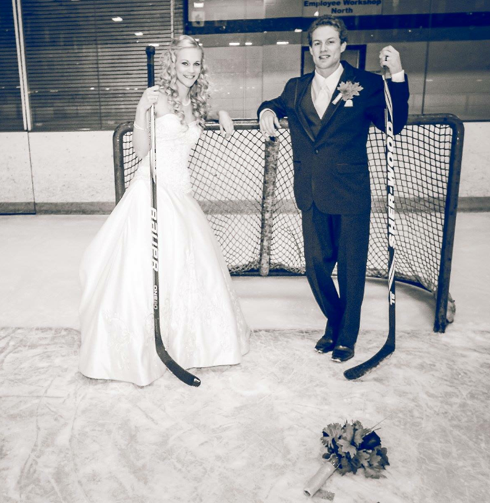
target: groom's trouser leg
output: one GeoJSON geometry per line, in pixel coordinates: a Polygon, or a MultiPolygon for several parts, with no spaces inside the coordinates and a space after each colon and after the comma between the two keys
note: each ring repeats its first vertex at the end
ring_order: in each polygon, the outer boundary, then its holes
{"type": "Polygon", "coordinates": [[[337,229],[340,223],[340,215],[330,215],[319,211],[314,204],[307,211],[302,211],[302,219],[306,268],[306,275],[315,298],[321,310],[328,320],[329,325],[336,328],[340,325],[342,317],[342,308],[338,292],[331,275],[337,261],[338,251],[338,234],[337,229]]]}
{"type": "Polygon", "coordinates": [[[349,215],[342,215],[341,219],[337,269],[340,299],[343,312],[339,336],[337,344],[352,347],[356,344],[360,324],[361,310],[364,294],[367,258],[368,254],[370,217],[368,213],[349,215]]]}
{"type": "Polygon", "coordinates": [[[302,213],[306,270],[306,274],[311,288],[317,302],[330,323],[340,328],[338,344],[353,347],[356,342],[359,330],[361,307],[363,301],[369,237],[369,227],[370,217],[369,213],[354,215],[333,215],[320,212],[313,203],[310,209],[302,213]],[[339,294],[331,277],[332,271],[338,261],[338,270],[339,294]]]}

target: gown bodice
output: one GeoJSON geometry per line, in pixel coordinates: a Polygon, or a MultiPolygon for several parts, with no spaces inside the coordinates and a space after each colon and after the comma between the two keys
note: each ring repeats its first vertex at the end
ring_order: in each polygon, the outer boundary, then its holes
{"type": "MultiPolygon", "coordinates": [[[[196,120],[187,125],[182,124],[177,115],[170,113],[159,117],[155,120],[156,138],[156,150],[157,182],[160,187],[172,188],[187,193],[192,192],[189,170],[188,171],[189,156],[192,150],[199,138],[201,130],[196,120]]],[[[139,178],[146,177],[149,181],[149,154],[142,160],[136,176],[139,178]]]]}

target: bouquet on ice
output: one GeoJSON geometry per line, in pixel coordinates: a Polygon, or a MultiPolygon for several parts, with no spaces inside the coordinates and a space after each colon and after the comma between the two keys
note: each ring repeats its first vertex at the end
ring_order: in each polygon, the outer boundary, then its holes
{"type": "Polygon", "coordinates": [[[343,426],[338,423],[333,423],[324,428],[321,440],[326,452],[321,456],[327,461],[308,483],[303,492],[312,497],[331,475],[336,471],[343,475],[350,472],[357,473],[358,470],[362,470],[365,476],[371,478],[379,478],[384,476],[382,472],[389,463],[386,448],[381,447],[381,439],[373,429],[364,428],[360,421],[346,422],[343,426]]]}

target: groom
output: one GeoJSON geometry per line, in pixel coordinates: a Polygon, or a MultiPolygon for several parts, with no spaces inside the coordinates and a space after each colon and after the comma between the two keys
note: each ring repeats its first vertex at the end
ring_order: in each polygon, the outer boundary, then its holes
{"type": "MultiPolygon", "coordinates": [[[[371,196],[366,142],[370,123],[384,131],[384,117],[385,101],[381,76],[355,68],[340,59],[347,46],[347,31],[342,20],[331,16],[322,16],[314,21],[308,31],[309,48],[315,67],[315,72],[288,81],[282,93],[278,98],[262,103],[258,110],[261,132],[266,136],[276,136],[279,125],[278,119],[288,116],[293,151],[295,199],[302,215],[307,278],[316,300],[328,321],[324,335],[314,348],[321,353],[331,352],[333,361],[344,362],[353,357],[359,329],[361,308],[364,291],[369,235],[371,196]],[[337,263],[339,292],[331,277],[332,271],[337,263]]],[[[408,83],[401,65],[399,53],[389,45],[380,51],[380,64],[389,70],[392,78],[388,80],[394,108],[394,134],[398,134],[406,124],[408,113],[408,83]]]]}

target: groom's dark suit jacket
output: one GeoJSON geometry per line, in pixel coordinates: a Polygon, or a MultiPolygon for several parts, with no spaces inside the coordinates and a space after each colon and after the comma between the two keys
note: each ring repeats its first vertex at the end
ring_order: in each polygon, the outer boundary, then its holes
{"type": "MultiPolygon", "coordinates": [[[[299,209],[306,212],[314,202],[321,212],[333,214],[357,214],[369,211],[371,202],[367,152],[366,144],[370,124],[374,123],[379,129],[384,130],[384,115],[385,103],[382,76],[358,69],[343,61],[344,70],[338,83],[347,82],[357,83],[363,88],[358,96],[352,98],[352,107],[347,106],[343,99],[333,104],[340,91],[336,90],[321,121],[316,114],[311,97],[311,84],[314,72],[288,81],[280,97],[263,103],[259,108],[258,113],[267,108],[273,110],[279,118],[288,117],[293,151],[294,169],[294,192],[299,209]]],[[[408,115],[408,81],[405,75],[405,82],[399,83],[388,81],[394,108],[394,134],[400,133],[406,123],[408,115]]]]}

